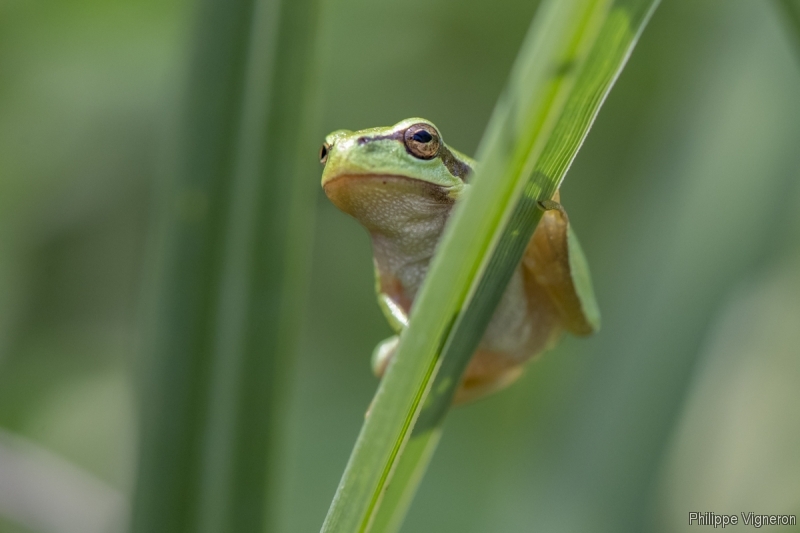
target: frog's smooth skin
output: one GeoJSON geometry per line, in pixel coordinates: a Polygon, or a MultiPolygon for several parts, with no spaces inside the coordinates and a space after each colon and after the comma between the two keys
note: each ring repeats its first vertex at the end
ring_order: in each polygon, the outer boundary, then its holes
{"type": "MultiPolygon", "coordinates": [[[[391,126],[358,131],[338,130],[327,136],[320,152],[320,161],[324,164],[322,187],[331,201],[362,224],[371,235],[379,305],[393,329],[400,334],[408,323],[408,316],[454,204],[467,190],[476,162],[446,145],[435,125],[425,119],[411,118],[391,126]]],[[[543,203],[544,214],[467,369],[454,401],[459,403],[486,395],[506,386],[519,376],[524,362],[552,347],[565,329],[577,335],[588,335],[599,328],[599,315],[583,253],[570,227],[566,213],[558,203],[558,191],[552,201],[543,203]]],[[[372,366],[378,377],[383,375],[395,351],[399,339],[396,335],[380,343],[373,353],[372,366]]]]}

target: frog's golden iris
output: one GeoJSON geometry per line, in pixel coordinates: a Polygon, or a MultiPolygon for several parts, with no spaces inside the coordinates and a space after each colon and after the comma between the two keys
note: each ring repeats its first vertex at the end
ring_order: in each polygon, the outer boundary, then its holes
{"type": "Polygon", "coordinates": [[[404,139],[407,150],[416,157],[422,159],[430,159],[435,157],[439,154],[440,144],[439,135],[435,128],[428,124],[423,123],[413,125],[406,129],[404,133],[404,139]]]}

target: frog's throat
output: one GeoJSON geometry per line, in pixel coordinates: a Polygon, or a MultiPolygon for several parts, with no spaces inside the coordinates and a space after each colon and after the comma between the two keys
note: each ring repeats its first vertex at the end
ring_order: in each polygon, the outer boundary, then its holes
{"type": "Polygon", "coordinates": [[[339,189],[353,185],[370,186],[396,186],[402,184],[404,189],[409,192],[415,191],[420,194],[426,194],[444,203],[453,203],[455,199],[450,196],[450,188],[445,186],[405,175],[377,173],[342,173],[324,179],[322,187],[330,197],[329,190],[334,188],[339,189]]]}
{"type": "Polygon", "coordinates": [[[438,185],[408,177],[388,175],[343,175],[327,181],[323,187],[326,193],[335,205],[358,220],[370,233],[377,270],[382,285],[389,283],[393,288],[390,295],[401,307],[406,307],[413,300],[424,277],[454,203],[446,188],[438,185]]]}
{"type": "Polygon", "coordinates": [[[402,233],[428,221],[446,217],[455,201],[448,188],[429,182],[405,176],[382,174],[341,174],[326,181],[323,185],[324,192],[338,208],[354,217],[371,232],[387,232],[391,234],[402,233]]]}

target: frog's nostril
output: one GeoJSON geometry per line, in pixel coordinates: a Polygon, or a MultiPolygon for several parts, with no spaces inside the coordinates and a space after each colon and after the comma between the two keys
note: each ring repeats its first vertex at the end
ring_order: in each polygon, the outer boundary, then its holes
{"type": "Polygon", "coordinates": [[[326,163],[331,146],[327,143],[323,143],[323,144],[320,150],[319,157],[320,163],[324,165],[326,163]]]}

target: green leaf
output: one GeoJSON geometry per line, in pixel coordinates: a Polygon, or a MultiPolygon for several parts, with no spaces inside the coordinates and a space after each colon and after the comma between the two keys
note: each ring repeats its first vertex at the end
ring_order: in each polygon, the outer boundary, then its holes
{"type": "Polygon", "coordinates": [[[152,380],[144,384],[144,422],[139,475],[131,529],[135,532],[213,531],[262,532],[276,512],[267,508],[275,482],[280,415],[275,399],[283,394],[306,287],[316,184],[310,179],[314,141],[308,142],[312,62],[318,0],[207,0],[200,2],[191,73],[187,84],[174,179],[162,192],[163,220],[158,261],[153,269],[156,289],[147,308],[149,339],[144,351],[151,359],[152,380]]]}
{"type": "Polygon", "coordinates": [[[543,3],[517,58],[507,87],[497,105],[477,153],[480,165],[470,193],[457,207],[415,305],[408,329],[403,332],[396,356],[376,394],[322,529],[326,533],[367,532],[374,522],[374,531],[393,531],[399,526],[439,438],[440,426],[462,374],[540,218],[539,200],[549,199],[557,189],[658,1],[562,0],[543,3]]]}

